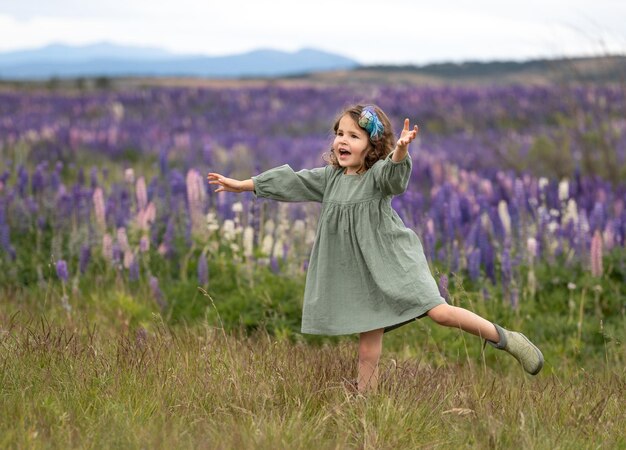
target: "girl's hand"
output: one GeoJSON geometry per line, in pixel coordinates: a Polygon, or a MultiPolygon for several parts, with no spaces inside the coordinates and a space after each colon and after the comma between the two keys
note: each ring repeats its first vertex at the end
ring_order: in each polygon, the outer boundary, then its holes
{"type": "Polygon", "coordinates": [[[246,190],[243,182],[239,180],[234,179],[225,177],[220,174],[216,173],[209,173],[207,177],[209,184],[216,184],[220,186],[214,192],[220,192],[224,191],[231,192],[240,193],[246,190]]]}
{"type": "Polygon", "coordinates": [[[410,127],[410,123],[408,118],[405,118],[404,122],[404,126],[401,133],[400,137],[396,145],[398,149],[404,152],[408,150],[408,146],[416,137],[418,133],[418,127],[416,124],[411,131],[410,127]]]}

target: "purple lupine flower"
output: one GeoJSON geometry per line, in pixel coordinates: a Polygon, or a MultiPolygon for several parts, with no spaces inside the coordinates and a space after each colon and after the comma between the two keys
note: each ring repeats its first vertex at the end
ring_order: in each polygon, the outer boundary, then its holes
{"type": "Polygon", "coordinates": [[[509,300],[511,305],[513,309],[517,309],[519,304],[519,290],[515,287],[510,290],[509,295],[509,300]]]}
{"type": "Polygon", "coordinates": [[[589,217],[589,224],[590,230],[593,234],[597,230],[603,230],[605,223],[605,216],[606,216],[604,204],[600,202],[595,202],[593,209],[589,217]]]}
{"type": "Polygon", "coordinates": [[[198,282],[200,286],[206,286],[208,283],[208,277],[209,275],[208,270],[208,266],[206,254],[204,252],[200,254],[198,261],[197,270],[198,282]]]}
{"type": "Polygon", "coordinates": [[[475,281],[479,279],[480,275],[481,251],[479,248],[474,248],[470,253],[468,257],[468,262],[467,266],[469,275],[471,280],[475,281]]]}
{"type": "Polygon", "coordinates": [[[159,279],[153,276],[150,276],[150,280],[149,283],[152,294],[159,307],[163,310],[167,307],[167,303],[161,290],[159,286],[159,279]]]}
{"type": "Polygon", "coordinates": [[[31,178],[31,189],[33,196],[43,192],[45,185],[45,181],[44,172],[45,168],[44,163],[37,164],[37,166],[31,178]]]}
{"type": "Polygon", "coordinates": [[[512,267],[510,255],[510,249],[508,246],[503,249],[502,253],[501,262],[501,280],[504,290],[507,290],[511,282],[512,278],[512,267]]]}
{"type": "Polygon", "coordinates": [[[18,169],[16,189],[20,197],[25,197],[28,184],[28,173],[24,166],[20,165],[18,169]]]}
{"type": "Polygon", "coordinates": [[[91,249],[89,245],[85,244],[81,246],[79,258],[79,270],[81,274],[84,274],[86,270],[90,260],[91,256],[91,249]]]}
{"type": "Polygon", "coordinates": [[[272,272],[276,274],[280,272],[280,267],[278,263],[278,259],[274,256],[272,255],[270,259],[270,265],[272,272]]]}
{"type": "Polygon", "coordinates": [[[16,258],[16,252],[14,248],[11,243],[10,236],[10,229],[5,219],[5,214],[4,205],[0,204],[0,247],[4,249],[9,255],[12,261],[16,258]]]}
{"type": "Polygon", "coordinates": [[[56,262],[56,272],[59,279],[66,283],[68,280],[69,275],[68,274],[68,270],[66,261],[61,259],[56,262]]]}
{"type": "Polygon", "coordinates": [[[139,263],[138,259],[136,255],[133,255],[133,257],[129,265],[129,281],[134,282],[139,280],[140,274],[140,270],[139,263]]]}
{"type": "Polygon", "coordinates": [[[447,275],[443,274],[442,274],[439,279],[439,283],[438,284],[440,295],[449,303],[450,298],[449,297],[448,285],[449,281],[447,275]]]}
{"type": "Polygon", "coordinates": [[[98,187],[98,170],[96,166],[93,166],[90,171],[90,184],[92,189],[94,189],[98,187]]]}

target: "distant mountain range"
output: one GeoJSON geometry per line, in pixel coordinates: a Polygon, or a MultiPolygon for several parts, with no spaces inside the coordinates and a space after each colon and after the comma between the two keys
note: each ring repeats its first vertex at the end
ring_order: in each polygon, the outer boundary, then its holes
{"type": "Polygon", "coordinates": [[[103,77],[128,77],[134,79],[155,77],[168,78],[182,78],[189,77],[210,79],[229,78],[281,78],[320,80],[324,82],[369,81],[389,83],[480,83],[497,84],[520,83],[550,83],[570,81],[618,82],[626,84],[626,55],[606,55],[595,57],[540,59],[519,62],[507,61],[440,63],[417,66],[365,66],[354,60],[340,55],[313,49],[303,49],[292,53],[273,50],[259,50],[226,56],[186,55],[174,54],[161,49],[115,45],[108,42],[85,46],[71,46],[56,44],[37,49],[0,53],[0,80],[46,80],[56,77],[62,79],[103,77]]]}
{"type": "Polygon", "coordinates": [[[339,55],[313,49],[302,49],[294,53],[272,50],[259,50],[227,56],[181,55],[170,53],[160,49],[122,46],[106,43],[84,46],[72,46],[56,44],[37,49],[0,53],[0,79],[45,79],[53,77],[65,78],[107,76],[111,77],[130,76],[156,76],[233,77],[286,76],[322,71],[351,69],[359,66],[358,61],[339,55]]]}

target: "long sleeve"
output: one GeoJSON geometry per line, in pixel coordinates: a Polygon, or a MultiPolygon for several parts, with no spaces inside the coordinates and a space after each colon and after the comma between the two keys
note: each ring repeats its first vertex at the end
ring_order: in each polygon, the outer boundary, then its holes
{"type": "Polygon", "coordinates": [[[378,162],[372,167],[375,182],[383,194],[388,195],[396,195],[401,194],[406,191],[412,171],[412,161],[409,154],[402,160],[395,163],[392,159],[393,151],[385,159],[378,162]]]}
{"type": "Polygon", "coordinates": [[[254,194],[258,197],[268,198],[280,201],[293,202],[311,201],[322,202],[323,197],[326,185],[326,170],[329,166],[311,169],[304,169],[296,172],[287,164],[266,171],[252,178],[254,185],[254,194]]]}

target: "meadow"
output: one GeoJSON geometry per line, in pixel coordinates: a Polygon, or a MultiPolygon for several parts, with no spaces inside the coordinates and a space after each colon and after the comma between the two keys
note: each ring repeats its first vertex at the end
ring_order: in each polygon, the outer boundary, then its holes
{"type": "Polygon", "coordinates": [[[459,448],[626,448],[626,352],[623,345],[626,335],[626,210],[626,92],[621,85],[597,84],[480,86],[424,86],[369,83],[342,86],[272,81],[209,87],[134,86],[91,89],[0,89],[0,447],[8,448],[459,448]],[[393,199],[394,209],[420,237],[443,297],[509,328],[524,330],[543,350],[547,365],[537,377],[528,377],[511,357],[482,346],[480,340],[422,320],[386,334],[380,391],[363,397],[353,392],[357,337],[314,337],[298,333],[304,280],[317,223],[318,204],[286,204],[257,199],[251,194],[214,194],[204,178],[209,170],[242,179],[286,162],[296,169],[321,166],[331,143],[334,117],[347,103],[374,102],[384,108],[398,129],[406,116],[420,125],[420,138],[412,145],[413,173],[408,192],[393,199]]]}

